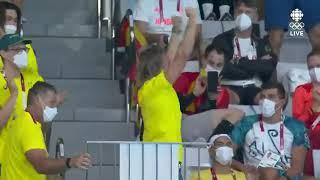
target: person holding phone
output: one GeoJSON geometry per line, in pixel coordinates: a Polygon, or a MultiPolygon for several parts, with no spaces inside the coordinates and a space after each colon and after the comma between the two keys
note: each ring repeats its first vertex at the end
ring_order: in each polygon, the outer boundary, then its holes
{"type": "Polygon", "coordinates": [[[223,69],[221,73],[222,78],[221,85],[227,86],[231,91],[231,96],[236,98],[235,104],[250,105],[258,104],[260,88],[261,84],[265,83],[271,80],[272,75],[276,68],[277,62],[277,56],[273,54],[270,44],[266,38],[261,39],[253,34],[253,23],[256,16],[257,18],[257,7],[255,1],[251,0],[238,0],[236,6],[235,14],[236,20],[235,19],[236,27],[233,29],[223,33],[214,38],[212,44],[220,47],[226,51],[225,55],[226,61],[223,69]]]}
{"type": "Polygon", "coordinates": [[[183,138],[187,141],[192,141],[201,138],[207,139],[212,133],[222,133],[227,134],[231,132],[235,123],[236,123],[245,115],[242,111],[235,109],[229,109],[228,107],[230,99],[228,90],[225,88],[219,85],[220,78],[218,76],[224,65],[224,51],[210,44],[205,50],[202,62],[203,69],[202,72],[182,74],[175,83],[175,89],[177,92],[179,98],[181,111],[185,114],[183,122],[183,126],[182,130],[183,134],[183,138]]]}
{"type": "Polygon", "coordinates": [[[175,83],[174,87],[177,92],[179,98],[181,110],[184,113],[190,115],[203,112],[208,110],[215,109],[223,109],[228,107],[230,100],[229,93],[226,88],[221,87],[219,84],[220,79],[219,75],[224,65],[224,53],[223,49],[218,48],[210,44],[205,50],[202,62],[203,67],[201,72],[193,73],[183,73],[175,83]]]}

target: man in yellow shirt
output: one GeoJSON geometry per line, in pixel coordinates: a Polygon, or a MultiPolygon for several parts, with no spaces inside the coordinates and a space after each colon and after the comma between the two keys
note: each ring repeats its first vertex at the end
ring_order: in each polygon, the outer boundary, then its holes
{"type": "Polygon", "coordinates": [[[1,121],[0,130],[0,165],[3,160],[3,151],[6,140],[6,132],[10,122],[21,112],[23,111],[26,106],[26,98],[28,90],[30,86],[27,85],[25,77],[20,71],[20,70],[14,60],[21,60],[22,58],[18,54],[26,49],[24,42],[26,42],[18,35],[11,34],[9,35],[4,35],[0,40],[0,73],[0,112],[3,113],[0,120],[1,121]],[[15,91],[11,90],[15,88],[15,91]]]}
{"type": "Polygon", "coordinates": [[[44,82],[38,82],[29,90],[28,101],[28,105],[25,112],[23,112],[13,121],[12,121],[8,130],[7,142],[5,152],[6,156],[4,158],[2,180],[46,180],[45,174],[56,174],[64,171],[69,168],[73,168],[88,169],[91,165],[91,156],[88,154],[82,154],[73,158],[59,159],[49,159],[44,140],[42,129],[44,122],[51,122],[57,113],[56,102],[57,90],[51,85],[44,82]]]}
{"type": "Polygon", "coordinates": [[[231,138],[226,134],[218,134],[211,137],[210,142],[209,153],[212,164],[212,168],[202,169],[198,174],[198,171],[193,171],[191,175],[190,180],[245,180],[246,178],[245,174],[242,172],[237,171],[232,169],[231,166],[232,159],[234,155],[231,138]]]}

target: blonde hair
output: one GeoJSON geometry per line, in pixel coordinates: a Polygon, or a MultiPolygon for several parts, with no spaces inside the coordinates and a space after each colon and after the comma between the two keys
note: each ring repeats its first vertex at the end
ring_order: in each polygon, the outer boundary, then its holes
{"type": "Polygon", "coordinates": [[[141,52],[139,56],[139,62],[137,70],[137,79],[136,77],[138,89],[139,88],[143,86],[143,85],[146,81],[151,79],[160,73],[163,65],[162,58],[165,51],[164,49],[158,46],[154,45],[152,45],[141,52]]]}

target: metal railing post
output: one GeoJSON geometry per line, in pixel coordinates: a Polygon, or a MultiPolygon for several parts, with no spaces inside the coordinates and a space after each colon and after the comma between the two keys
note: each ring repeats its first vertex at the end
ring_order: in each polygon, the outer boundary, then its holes
{"type": "Polygon", "coordinates": [[[130,107],[131,109],[130,104],[130,88],[131,90],[130,85],[130,80],[127,76],[126,81],[126,89],[125,94],[126,98],[125,96],[126,106],[126,122],[129,123],[130,121],[130,113],[131,115],[130,111],[130,107]]]}
{"type": "MultiPolygon", "coordinates": [[[[58,159],[64,158],[65,154],[64,147],[64,142],[62,138],[58,138],[57,140],[56,147],[56,152],[55,156],[57,160],[58,159]]],[[[60,173],[59,176],[63,179],[65,179],[65,173],[60,173]]]]}
{"type": "Polygon", "coordinates": [[[101,28],[102,30],[101,25],[101,0],[97,0],[97,21],[98,25],[97,30],[97,35],[100,40],[101,37],[101,28]]]}
{"type": "Polygon", "coordinates": [[[111,49],[111,79],[114,80],[115,80],[115,52],[116,54],[115,47],[115,24],[114,20],[115,6],[115,1],[113,0],[97,0],[97,16],[98,24],[97,37],[100,39],[102,35],[102,21],[107,21],[107,32],[110,31],[110,35],[109,33],[111,39],[110,43],[111,49]]]}
{"type": "Polygon", "coordinates": [[[115,58],[116,48],[116,44],[115,40],[116,42],[115,35],[115,29],[113,25],[111,24],[113,23],[110,23],[111,31],[111,49],[112,47],[111,52],[111,79],[114,80],[115,80],[115,58]]]}

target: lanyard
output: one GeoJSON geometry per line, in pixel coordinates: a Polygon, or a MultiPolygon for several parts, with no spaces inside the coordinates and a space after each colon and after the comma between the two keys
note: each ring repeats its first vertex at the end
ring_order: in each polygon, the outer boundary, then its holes
{"type": "MultiPolygon", "coordinates": [[[[163,21],[164,23],[164,19],[163,4],[163,0],[159,0],[159,5],[160,19],[160,23],[161,25],[163,21]]],[[[181,4],[181,0],[177,0],[177,5],[176,9],[179,13],[180,12],[181,4]]]]}
{"type": "Polygon", "coordinates": [[[25,92],[25,83],[24,78],[21,72],[20,75],[21,83],[22,91],[25,92]]]}
{"type": "Polygon", "coordinates": [[[319,115],[313,123],[312,122],[311,129],[314,130],[319,123],[320,121],[320,117],[319,115]]]}
{"type": "MultiPolygon", "coordinates": [[[[240,45],[238,37],[235,37],[235,38],[234,42],[235,40],[235,44],[237,52],[238,53],[234,53],[236,54],[234,55],[236,59],[239,58],[243,57],[241,56],[241,52],[240,45]]],[[[252,39],[253,38],[250,38],[252,47],[255,49],[255,45],[252,39]]]]}
{"type": "MultiPolygon", "coordinates": [[[[218,180],[217,176],[213,168],[211,168],[212,180],[218,180]]],[[[233,180],[236,180],[236,176],[234,172],[231,170],[233,172],[231,174],[233,178],[233,180]]]]}
{"type": "MultiPolygon", "coordinates": [[[[280,125],[280,152],[281,156],[284,156],[284,125],[283,123],[284,117],[280,125]]],[[[261,132],[263,132],[264,133],[265,131],[263,124],[262,117],[262,115],[260,115],[259,123],[261,132]]],[[[264,135],[266,134],[262,134],[264,135]]]]}

